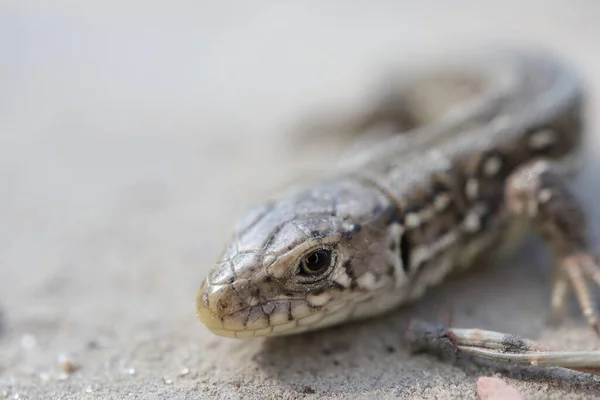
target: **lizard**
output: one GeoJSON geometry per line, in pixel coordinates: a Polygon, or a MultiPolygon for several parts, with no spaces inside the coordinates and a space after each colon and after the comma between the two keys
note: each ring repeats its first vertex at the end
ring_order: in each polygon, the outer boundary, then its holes
{"type": "MultiPolygon", "coordinates": [[[[584,210],[568,183],[578,171],[586,135],[585,107],[587,98],[583,81],[574,66],[552,52],[540,49],[498,48],[452,55],[403,73],[403,78],[393,84],[374,106],[333,124],[345,127],[347,133],[361,133],[385,123],[396,133],[357,153],[354,161],[335,173],[298,190],[270,199],[250,209],[240,220],[219,261],[202,282],[196,301],[196,315],[214,334],[238,339],[295,334],[377,316],[420,298],[450,275],[478,264],[485,258],[511,253],[535,229],[552,252],[556,264],[549,304],[554,315],[562,314],[569,294],[574,294],[589,326],[600,335],[600,321],[589,285],[600,285],[600,266],[593,252],[584,210]]],[[[457,349],[480,348],[487,342],[492,359],[505,362],[499,344],[520,338],[483,331],[436,330],[457,349]],[[474,332],[489,340],[473,341],[474,332]]],[[[521,341],[522,346],[512,346],[512,355],[539,353],[536,363],[544,349],[528,341],[521,341]]],[[[600,366],[600,353],[592,352],[574,367],[589,371],[600,366]]],[[[432,329],[421,326],[408,332],[414,343],[421,343],[432,329]]],[[[564,364],[570,354],[552,358],[557,365],[564,364]]]]}

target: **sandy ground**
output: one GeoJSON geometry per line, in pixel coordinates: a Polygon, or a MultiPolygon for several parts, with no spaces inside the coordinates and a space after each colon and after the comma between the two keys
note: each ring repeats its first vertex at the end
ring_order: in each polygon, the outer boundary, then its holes
{"type": "MultiPolygon", "coordinates": [[[[553,370],[502,370],[462,363],[450,365],[429,356],[410,356],[402,343],[402,332],[411,317],[435,319],[452,307],[456,326],[498,329],[566,348],[599,348],[599,343],[576,313],[558,328],[548,328],[548,256],[537,241],[509,262],[482,269],[433,291],[423,302],[383,317],[308,335],[269,340],[237,341],[214,337],[194,317],[195,290],[220,251],[234,221],[244,208],[290,179],[334,162],[335,149],[324,147],[293,153],[287,144],[296,119],[326,104],[356,103],[385,68],[444,48],[491,40],[538,43],[558,49],[579,66],[592,88],[590,130],[598,133],[600,62],[598,41],[600,4],[597,0],[457,1],[442,8],[439,1],[326,1],[289,5],[274,1],[238,2],[195,1],[145,2],[1,1],[0,9],[0,398],[19,399],[310,399],[475,398],[475,380],[482,375],[500,374],[529,398],[600,398],[600,380],[553,370]],[[71,375],[62,372],[57,360],[63,356],[80,367],[71,375]]],[[[588,206],[594,232],[600,232],[600,213],[593,198],[600,195],[600,162],[590,159],[576,188],[588,206]]],[[[600,141],[593,135],[589,151],[598,154],[600,141]]]]}

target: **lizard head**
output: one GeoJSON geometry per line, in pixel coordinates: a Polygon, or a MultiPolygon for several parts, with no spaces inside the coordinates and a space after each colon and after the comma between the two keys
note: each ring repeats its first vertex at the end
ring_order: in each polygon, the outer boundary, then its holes
{"type": "Polygon", "coordinates": [[[246,215],[235,231],[234,238],[226,248],[221,258],[202,283],[196,301],[197,316],[216,335],[240,338],[291,334],[337,324],[350,318],[355,310],[354,303],[369,296],[375,286],[390,282],[386,278],[390,263],[382,258],[379,233],[381,229],[377,223],[386,212],[379,196],[371,193],[371,200],[377,204],[368,224],[363,215],[350,212],[351,202],[341,204],[334,200],[333,193],[317,190],[306,192],[255,208],[246,215]]]}

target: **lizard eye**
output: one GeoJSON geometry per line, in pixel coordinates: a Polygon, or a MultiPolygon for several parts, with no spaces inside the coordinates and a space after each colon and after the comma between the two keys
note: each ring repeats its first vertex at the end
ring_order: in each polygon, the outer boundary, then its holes
{"type": "Polygon", "coordinates": [[[319,249],[310,253],[304,257],[300,263],[300,269],[299,274],[305,276],[312,276],[320,274],[328,270],[332,263],[332,251],[328,249],[319,249]]]}

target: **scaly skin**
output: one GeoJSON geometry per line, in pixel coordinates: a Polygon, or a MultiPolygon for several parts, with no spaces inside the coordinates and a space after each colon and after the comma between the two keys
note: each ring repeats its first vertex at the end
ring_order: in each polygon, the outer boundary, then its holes
{"type": "MultiPolygon", "coordinates": [[[[566,207],[528,214],[519,205],[525,191],[514,189],[528,176],[546,173],[532,164],[537,160],[566,164],[576,156],[582,136],[583,91],[575,72],[551,55],[540,52],[501,50],[462,56],[461,60],[446,59],[434,68],[407,76],[378,107],[350,122],[353,130],[362,130],[377,122],[387,121],[409,129],[358,155],[352,168],[309,188],[272,200],[250,211],[235,230],[234,238],[201,286],[196,300],[198,317],[214,334],[239,338],[292,334],[380,314],[423,295],[427,288],[442,281],[450,272],[473,266],[481,257],[512,249],[531,225],[539,227],[579,209],[570,196],[563,196],[566,207]]],[[[556,250],[569,248],[571,235],[585,237],[585,231],[553,233],[551,225],[549,243],[556,250]]],[[[545,193],[563,194],[562,185],[554,193],[552,185],[545,193]]],[[[589,307],[581,306],[593,327],[589,307]]],[[[535,201],[543,186],[530,194],[535,201]]]]}

